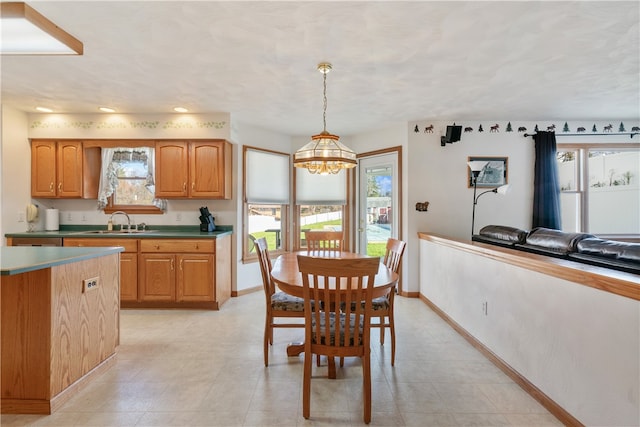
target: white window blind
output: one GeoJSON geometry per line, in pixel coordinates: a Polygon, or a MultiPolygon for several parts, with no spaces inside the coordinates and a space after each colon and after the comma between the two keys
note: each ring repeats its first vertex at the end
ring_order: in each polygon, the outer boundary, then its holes
{"type": "Polygon", "coordinates": [[[296,205],[346,205],[346,170],[341,170],[338,174],[322,175],[309,173],[305,168],[296,168],[296,205]]]}
{"type": "Polygon", "coordinates": [[[253,204],[289,204],[290,159],[288,154],[282,154],[252,149],[247,149],[245,161],[246,193],[246,202],[253,204]]]}

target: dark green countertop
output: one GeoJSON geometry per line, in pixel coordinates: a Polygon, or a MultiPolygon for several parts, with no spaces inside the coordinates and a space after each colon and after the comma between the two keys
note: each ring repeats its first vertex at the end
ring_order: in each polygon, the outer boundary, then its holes
{"type": "Polygon", "coordinates": [[[210,232],[203,232],[199,231],[199,226],[148,226],[147,231],[130,233],[124,232],[106,232],[106,225],[61,225],[59,231],[40,231],[17,233],[7,233],[4,237],[37,238],[67,238],[71,237],[110,238],[134,238],[138,239],[155,238],[177,238],[184,239],[207,238],[214,239],[220,236],[229,235],[233,234],[232,227],[223,225],[216,226],[216,231],[210,232]],[[98,230],[105,231],[105,233],[94,233],[98,230]]]}
{"type": "Polygon", "coordinates": [[[121,252],[125,249],[121,247],[103,247],[99,248],[81,247],[26,247],[0,247],[0,270],[1,275],[14,275],[79,261],[121,252]]]}

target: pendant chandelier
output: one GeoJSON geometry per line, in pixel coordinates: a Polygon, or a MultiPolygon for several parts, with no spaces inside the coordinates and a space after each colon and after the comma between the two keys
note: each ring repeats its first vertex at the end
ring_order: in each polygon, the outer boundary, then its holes
{"type": "Polygon", "coordinates": [[[323,75],[324,86],[323,97],[323,131],[319,134],[311,136],[311,141],[295,152],[293,162],[295,167],[306,168],[311,174],[335,174],[344,169],[356,167],[356,153],[339,141],[339,137],[326,131],[326,111],[327,107],[326,86],[326,74],[332,70],[332,65],[329,63],[321,63],[316,67],[323,75]]]}

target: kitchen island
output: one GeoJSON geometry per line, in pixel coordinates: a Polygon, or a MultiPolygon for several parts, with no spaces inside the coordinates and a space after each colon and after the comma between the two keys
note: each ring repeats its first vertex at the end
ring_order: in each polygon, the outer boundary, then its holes
{"type": "Polygon", "coordinates": [[[50,247],[0,247],[1,293],[1,360],[1,413],[16,413],[51,414],[92,379],[114,363],[119,339],[119,258],[122,247],[82,248],[50,247]]]}

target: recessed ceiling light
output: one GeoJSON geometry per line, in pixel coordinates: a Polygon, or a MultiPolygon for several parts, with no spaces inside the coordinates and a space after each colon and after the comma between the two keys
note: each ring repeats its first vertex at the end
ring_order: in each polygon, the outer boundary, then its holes
{"type": "Polygon", "coordinates": [[[0,42],[0,53],[8,55],[48,55],[52,54],[63,55],[83,55],[83,43],[63,30],[54,23],[23,2],[5,2],[0,5],[2,36],[0,42]]]}
{"type": "Polygon", "coordinates": [[[108,107],[99,107],[99,110],[103,112],[110,113],[112,113],[116,111],[115,109],[108,107]]]}
{"type": "Polygon", "coordinates": [[[174,111],[181,113],[185,113],[189,111],[187,108],[181,107],[174,107],[174,111]]]}
{"type": "Polygon", "coordinates": [[[43,107],[38,106],[38,107],[34,108],[38,111],[42,112],[49,113],[53,112],[53,110],[49,108],[43,107]]]}

